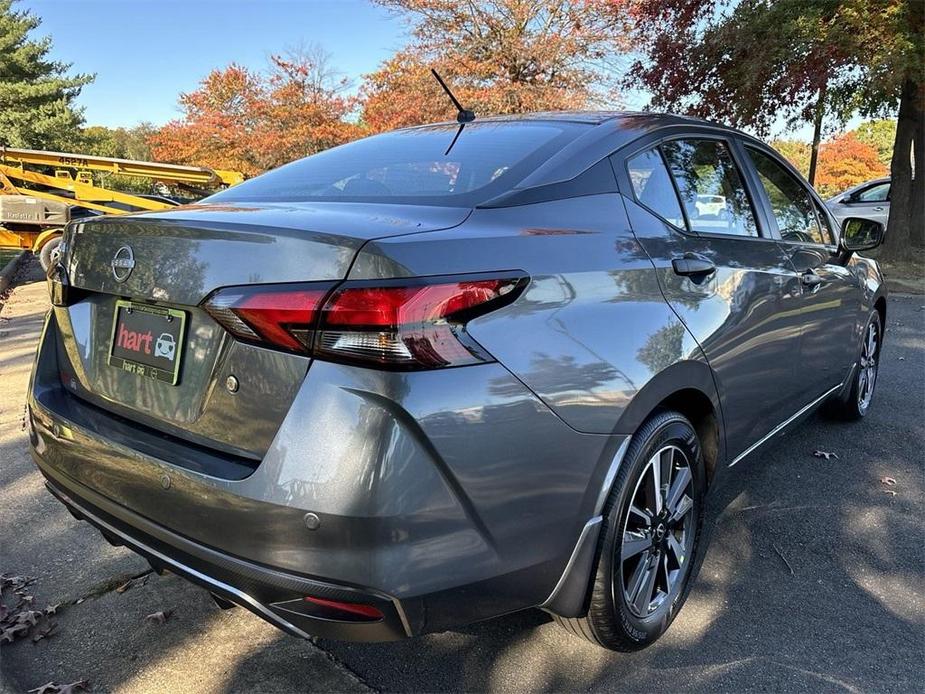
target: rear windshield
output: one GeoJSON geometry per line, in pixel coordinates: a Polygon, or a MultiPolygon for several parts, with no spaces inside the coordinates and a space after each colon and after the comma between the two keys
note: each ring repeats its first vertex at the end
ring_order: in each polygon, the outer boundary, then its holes
{"type": "Polygon", "coordinates": [[[207,198],[206,202],[244,202],[337,201],[403,203],[460,206],[472,206],[507,191],[545,160],[589,126],[575,123],[526,122],[472,122],[461,129],[456,125],[433,125],[374,136],[334,148],[283,166],[207,198]]]}

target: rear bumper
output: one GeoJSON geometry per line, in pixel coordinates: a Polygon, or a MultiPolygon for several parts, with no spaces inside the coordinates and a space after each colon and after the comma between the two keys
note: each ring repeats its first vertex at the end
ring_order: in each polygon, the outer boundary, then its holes
{"type": "Polygon", "coordinates": [[[76,517],[92,524],[112,543],[125,546],[144,557],[157,569],[166,569],[229,601],[245,608],[291,635],[304,638],[314,635],[326,638],[356,641],[385,641],[401,639],[412,635],[400,603],[383,594],[345,586],[339,586],[276,570],[237,558],[194,542],[109,501],[95,492],[57,474],[36,456],[36,461],[46,480],[47,489],[76,517]],[[375,606],[385,616],[379,621],[348,621],[323,618],[310,612],[312,604],[304,602],[304,596],[375,606]]]}
{"type": "Polygon", "coordinates": [[[570,560],[609,476],[615,452],[627,437],[579,433],[568,427],[499,364],[417,373],[381,372],[325,363],[313,364],[267,454],[253,470],[232,474],[237,462],[228,456],[137,424],[85,400],[78,389],[64,386],[59,371],[60,338],[53,313],[42,336],[28,398],[32,454],[55,495],[78,514],[123,544],[292,633],[325,635],[348,640],[385,640],[444,630],[539,604],[563,614],[550,594],[563,595],[566,568],[584,565],[570,560]],[[335,624],[307,615],[303,595],[373,605],[385,615],[377,624],[335,624]],[[305,524],[307,512],[321,520],[313,530],[305,524]]]}

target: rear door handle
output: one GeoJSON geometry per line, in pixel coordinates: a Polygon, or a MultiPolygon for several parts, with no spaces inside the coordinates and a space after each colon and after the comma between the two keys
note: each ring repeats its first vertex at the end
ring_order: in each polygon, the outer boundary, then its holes
{"type": "Polygon", "coordinates": [[[676,258],[672,260],[672,265],[675,273],[681,276],[692,277],[704,276],[714,273],[716,268],[713,262],[701,256],[691,253],[687,253],[681,258],[676,258]]]}
{"type": "Polygon", "coordinates": [[[803,285],[810,286],[815,286],[820,284],[824,281],[823,278],[818,275],[812,271],[805,271],[801,276],[801,280],[803,285]]]}
{"type": "Polygon", "coordinates": [[[884,211],[885,208],[882,206],[877,206],[879,207],[874,207],[873,210],[879,212],[884,211]]]}

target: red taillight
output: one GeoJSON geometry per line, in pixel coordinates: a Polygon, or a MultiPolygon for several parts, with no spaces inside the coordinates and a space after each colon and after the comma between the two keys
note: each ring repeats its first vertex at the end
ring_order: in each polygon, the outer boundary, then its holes
{"type": "Polygon", "coordinates": [[[311,348],[318,311],[333,283],[305,285],[259,285],[221,289],[212,294],[202,306],[233,335],[246,340],[260,342],[290,350],[308,352],[311,348]]]}
{"type": "Polygon", "coordinates": [[[422,281],[358,286],[348,283],[334,291],[322,310],[315,345],[318,357],[369,362],[391,368],[435,368],[464,365],[490,360],[489,356],[465,331],[466,321],[501,307],[514,299],[527,281],[522,277],[447,281],[438,279],[422,281]]]}
{"type": "Polygon", "coordinates": [[[212,294],[203,307],[227,329],[239,338],[311,353],[321,359],[369,363],[389,368],[412,369],[458,366],[490,360],[490,356],[465,332],[465,322],[512,302],[527,283],[526,276],[464,278],[433,278],[397,281],[344,283],[331,293],[332,283],[225,288],[212,294]]]}
{"type": "Polygon", "coordinates": [[[352,326],[386,328],[405,326],[451,318],[465,310],[501,297],[511,280],[490,279],[416,286],[378,287],[345,287],[337,290],[324,307],[324,321],[327,326],[352,326]]]}
{"type": "Polygon", "coordinates": [[[344,613],[341,618],[345,617],[349,619],[359,619],[365,621],[380,620],[384,618],[382,611],[371,605],[330,600],[315,597],[305,596],[305,601],[322,607],[332,611],[335,618],[341,615],[336,615],[337,612],[344,613]]]}

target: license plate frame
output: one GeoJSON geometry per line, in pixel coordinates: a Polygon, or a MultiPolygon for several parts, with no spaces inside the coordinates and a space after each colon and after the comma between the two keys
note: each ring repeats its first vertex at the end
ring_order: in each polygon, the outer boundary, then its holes
{"type": "Polygon", "coordinates": [[[184,342],[187,314],[182,310],[119,299],[115,302],[109,348],[108,364],[125,372],[174,386],[179,382],[180,367],[184,351],[184,342]],[[143,321],[149,328],[146,333],[131,331],[133,335],[123,340],[125,344],[117,344],[117,332],[121,323],[128,330],[129,328],[123,316],[135,316],[135,324],[143,321]],[[169,328],[160,332],[156,338],[150,328],[155,327],[161,318],[169,328]],[[146,345],[152,355],[147,363],[141,358],[149,355],[143,351],[146,345]],[[128,344],[139,344],[140,348],[133,351],[128,348],[128,344]],[[173,354],[173,359],[168,359],[167,353],[173,354]],[[172,368],[167,367],[166,363],[172,363],[172,368]],[[175,319],[179,322],[170,325],[175,319]],[[172,351],[169,342],[173,342],[172,351]],[[166,341],[165,336],[172,338],[166,341]]]}

